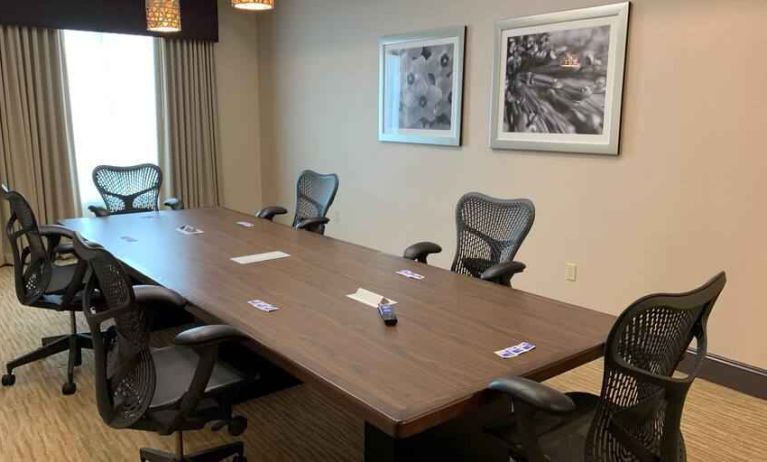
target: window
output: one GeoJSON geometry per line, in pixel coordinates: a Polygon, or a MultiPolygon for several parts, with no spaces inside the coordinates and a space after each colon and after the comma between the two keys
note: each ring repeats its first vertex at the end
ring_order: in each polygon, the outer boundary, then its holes
{"type": "Polygon", "coordinates": [[[104,164],[124,166],[142,163],[158,163],[158,138],[157,115],[158,100],[156,88],[155,55],[153,38],[147,37],[88,32],[65,31],[64,42],[80,198],[84,210],[88,205],[101,204],[102,200],[92,181],[92,171],[97,165],[104,164]]]}

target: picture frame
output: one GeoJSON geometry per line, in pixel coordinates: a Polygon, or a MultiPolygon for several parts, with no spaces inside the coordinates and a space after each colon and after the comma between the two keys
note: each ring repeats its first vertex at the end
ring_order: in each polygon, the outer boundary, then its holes
{"type": "Polygon", "coordinates": [[[629,2],[504,20],[496,24],[491,123],[491,148],[498,149],[548,151],[618,155],[629,14],[629,2]]]}
{"type": "Polygon", "coordinates": [[[379,93],[379,141],[454,146],[460,146],[462,139],[463,97],[466,26],[457,26],[416,33],[384,36],[379,41],[380,78],[379,93]]]}

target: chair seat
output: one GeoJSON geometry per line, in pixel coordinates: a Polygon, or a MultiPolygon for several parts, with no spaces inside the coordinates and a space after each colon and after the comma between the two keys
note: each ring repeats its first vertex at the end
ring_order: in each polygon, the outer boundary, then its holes
{"type": "MultiPolygon", "coordinates": [[[[599,397],[588,393],[567,393],[576,405],[576,411],[563,416],[555,416],[539,412],[535,416],[536,433],[539,437],[539,442],[544,453],[551,462],[578,462],[584,460],[585,446],[585,441],[599,401],[599,397]]],[[[488,427],[486,431],[497,438],[508,447],[512,454],[521,455],[521,440],[516,429],[516,423],[513,416],[500,425],[488,427]]]]}
{"type": "Polygon", "coordinates": [[[43,296],[33,304],[34,307],[59,311],[80,311],[82,302],[78,294],[72,301],[69,306],[64,306],[63,301],[63,295],[74,277],[77,268],[77,264],[63,265],[60,266],[55,264],[51,266],[52,270],[50,282],[43,296]]]}
{"type": "MultiPolygon", "coordinates": [[[[566,393],[576,405],[576,411],[563,416],[554,416],[540,412],[534,416],[536,431],[541,449],[550,462],[581,462],[585,460],[585,445],[600,398],[596,395],[585,393],[566,393]]],[[[486,432],[498,438],[506,445],[514,459],[518,458],[523,460],[521,440],[516,429],[516,423],[513,416],[500,425],[487,427],[486,432]]],[[[686,461],[686,450],[684,440],[680,432],[680,440],[679,451],[677,461],[682,462],[686,461]]]]}
{"type": "Polygon", "coordinates": [[[76,264],[62,265],[61,266],[54,264],[52,268],[51,280],[45,294],[57,294],[65,292],[74,277],[77,266],[76,264]]]}
{"type": "MultiPolygon", "coordinates": [[[[172,405],[180,400],[191,384],[198,361],[198,356],[191,348],[174,346],[151,350],[157,375],[155,392],[150,408],[154,409],[172,405]]],[[[225,363],[219,361],[215,366],[210,379],[206,388],[206,395],[213,396],[231,392],[235,386],[242,384],[253,378],[225,363]]]]}

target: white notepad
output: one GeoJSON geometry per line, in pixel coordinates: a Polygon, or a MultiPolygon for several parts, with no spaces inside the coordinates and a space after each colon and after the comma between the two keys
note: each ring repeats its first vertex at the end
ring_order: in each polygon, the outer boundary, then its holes
{"type": "Polygon", "coordinates": [[[270,252],[233,258],[231,260],[242,265],[255,263],[278,259],[283,258],[291,256],[285,252],[279,251],[270,252]]]}
{"type": "Polygon", "coordinates": [[[359,288],[356,293],[347,295],[347,297],[371,307],[377,308],[382,299],[388,304],[393,305],[397,303],[397,302],[365,289],[359,288]]]}

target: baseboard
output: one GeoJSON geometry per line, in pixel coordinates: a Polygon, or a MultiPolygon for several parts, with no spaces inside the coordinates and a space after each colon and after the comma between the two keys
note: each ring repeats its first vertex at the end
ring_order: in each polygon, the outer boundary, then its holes
{"type": "MultiPolygon", "coordinates": [[[[698,377],[740,392],[762,399],[767,399],[767,371],[763,369],[711,354],[708,354],[704,360],[698,377]]],[[[690,372],[698,353],[693,350],[689,350],[679,366],[679,371],[690,372]]]]}

